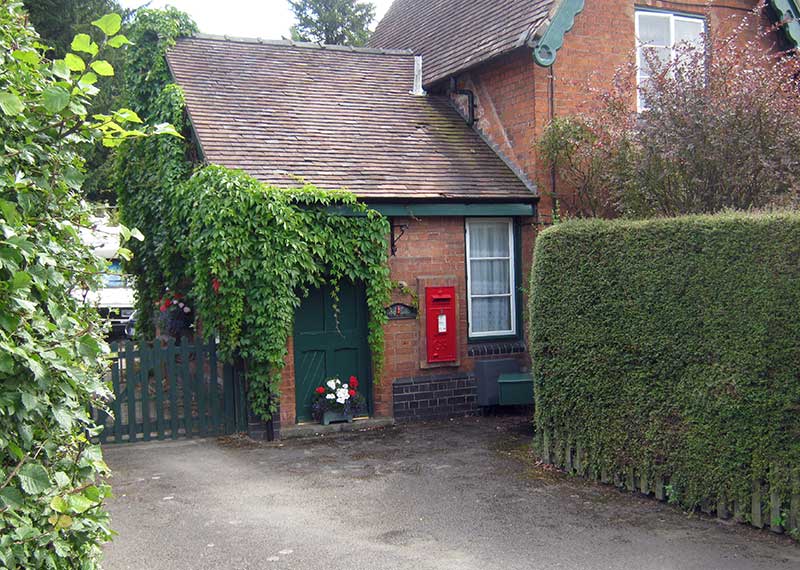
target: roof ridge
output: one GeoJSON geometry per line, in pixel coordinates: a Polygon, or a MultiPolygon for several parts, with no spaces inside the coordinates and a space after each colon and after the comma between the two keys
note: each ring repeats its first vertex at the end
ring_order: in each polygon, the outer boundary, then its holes
{"type": "Polygon", "coordinates": [[[269,40],[261,38],[252,38],[222,35],[200,33],[196,33],[186,38],[195,39],[221,41],[226,41],[236,43],[245,43],[289,47],[358,53],[388,55],[414,55],[413,51],[409,49],[394,49],[350,46],[327,44],[311,42],[299,42],[292,40],[269,40]]]}

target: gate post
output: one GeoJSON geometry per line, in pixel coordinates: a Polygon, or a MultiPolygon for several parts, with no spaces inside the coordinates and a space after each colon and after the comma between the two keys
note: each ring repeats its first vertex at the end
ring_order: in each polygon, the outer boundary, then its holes
{"type": "Polygon", "coordinates": [[[270,421],[266,421],[261,418],[252,412],[248,400],[247,409],[247,433],[250,438],[257,440],[274,441],[280,438],[280,431],[279,412],[277,410],[270,421]]]}
{"type": "Polygon", "coordinates": [[[238,391],[242,394],[236,401],[241,404],[236,409],[237,425],[245,429],[248,436],[256,440],[273,441],[279,439],[280,426],[278,410],[270,421],[265,421],[251,410],[249,394],[249,384],[247,380],[246,363],[241,357],[236,357],[234,368],[234,376],[238,391]]]}

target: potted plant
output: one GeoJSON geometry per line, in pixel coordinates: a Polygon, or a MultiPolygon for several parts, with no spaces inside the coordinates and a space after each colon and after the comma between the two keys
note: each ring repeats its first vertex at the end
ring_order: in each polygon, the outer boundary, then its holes
{"type": "Polygon", "coordinates": [[[162,333],[171,336],[176,339],[189,334],[193,323],[193,313],[185,297],[179,293],[173,293],[168,291],[164,294],[159,302],[159,316],[157,322],[162,333]]]}
{"type": "Polygon", "coordinates": [[[312,412],[315,419],[326,425],[335,422],[352,422],[353,416],[364,410],[366,402],[364,397],[357,390],[359,383],[355,376],[351,376],[348,382],[344,383],[337,377],[330,378],[322,385],[316,388],[314,401],[312,405],[312,412]]]}

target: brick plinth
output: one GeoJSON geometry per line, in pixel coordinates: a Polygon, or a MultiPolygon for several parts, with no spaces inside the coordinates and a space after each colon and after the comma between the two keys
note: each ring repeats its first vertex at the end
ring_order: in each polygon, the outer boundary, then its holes
{"type": "Polygon", "coordinates": [[[444,419],[476,414],[479,410],[476,403],[476,381],[474,377],[467,375],[448,376],[447,375],[397,379],[392,386],[394,402],[394,416],[397,422],[403,422],[444,419]]]}

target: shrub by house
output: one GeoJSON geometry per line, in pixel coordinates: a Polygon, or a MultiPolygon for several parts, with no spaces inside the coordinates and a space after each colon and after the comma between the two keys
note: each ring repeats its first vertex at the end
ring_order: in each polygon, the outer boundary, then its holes
{"type": "Polygon", "coordinates": [[[85,174],[84,151],[98,141],[111,148],[125,139],[175,131],[167,125],[145,129],[135,112],[125,108],[108,114],[91,114],[99,77],[113,76],[113,66],[103,58],[108,48],[119,48],[131,43],[120,31],[121,17],[112,13],[93,22],[91,33],[76,34],[64,59],[51,61],[18,2],[5,2],[0,9],[0,162],[0,336],[0,568],[93,569],[99,567],[100,545],[112,537],[104,504],[111,491],[103,478],[108,472],[99,446],[91,441],[99,431],[88,411],[92,407],[103,407],[111,394],[103,380],[108,348],[103,339],[103,323],[97,311],[71,294],[73,289],[92,290],[107,268],[80,238],[78,229],[89,226],[90,214],[81,187],[85,174]]]}
{"type": "MultiPolygon", "coordinates": [[[[797,375],[800,355],[800,215],[787,213],[763,215],[732,214],[639,221],[574,221],[551,227],[536,240],[530,309],[536,400],[536,424],[540,446],[557,440],[559,449],[569,446],[581,450],[582,468],[625,480],[635,474],[643,488],[653,490],[655,483],[665,479],[670,499],[686,507],[708,504],[732,508],[733,501],[750,509],[753,491],[767,485],[780,502],[775,525],[798,525],[786,519],[800,461],[800,382],[797,375]]],[[[766,514],[769,494],[764,491],[761,501],[766,514]]]]}

